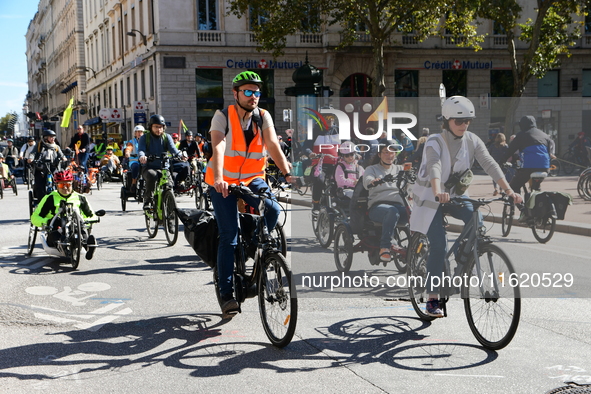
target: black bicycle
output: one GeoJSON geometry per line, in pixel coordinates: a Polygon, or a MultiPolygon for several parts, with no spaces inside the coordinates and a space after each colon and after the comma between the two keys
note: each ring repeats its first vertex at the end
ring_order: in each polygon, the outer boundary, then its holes
{"type": "MultiPolygon", "coordinates": [[[[471,221],[467,223],[445,257],[443,278],[439,291],[441,308],[447,317],[447,302],[452,295],[459,294],[464,301],[464,308],[470,329],[478,341],[487,349],[497,350],[509,345],[516,332],[520,318],[521,306],[520,287],[511,280],[516,274],[510,259],[486,234],[486,228],[480,224],[479,209],[494,201],[506,201],[507,197],[486,200],[482,199],[476,200],[463,197],[453,197],[448,205],[459,205],[472,203],[474,210],[471,221]]],[[[425,313],[425,304],[429,298],[429,285],[434,279],[427,270],[427,260],[429,252],[429,243],[426,235],[416,232],[411,238],[408,255],[407,281],[410,298],[414,309],[421,320],[430,321],[435,318],[425,313]]]]}
{"type": "MultiPolygon", "coordinates": [[[[292,283],[292,275],[282,252],[283,245],[280,239],[269,232],[264,219],[265,208],[264,204],[265,200],[274,197],[270,191],[263,189],[256,194],[247,187],[242,185],[231,185],[228,191],[238,197],[245,196],[255,196],[261,200],[258,208],[259,214],[254,216],[256,219],[254,235],[257,243],[256,248],[252,247],[253,243],[250,238],[254,234],[245,234],[239,225],[238,243],[235,250],[234,285],[236,299],[240,305],[248,298],[258,296],[259,310],[264,330],[271,343],[278,347],[283,347],[290,343],[293,337],[297,322],[297,300],[295,292],[295,287],[292,283]]],[[[217,267],[213,271],[215,290],[221,305],[217,267]]]]}
{"type": "MultiPolygon", "coordinates": [[[[532,192],[541,190],[541,184],[547,176],[547,172],[535,172],[530,175],[530,190],[524,185],[525,194],[524,195],[525,204],[519,205],[522,209],[522,215],[519,220],[527,224],[531,229],[534,236],[539,243],[546,243],[551,239],[555,231],[557,218],[556,211],[552,203],[551,209],[544,212],[542,216],[538,216],[534,210],[526,208],[529,203],[530,198],[532,198],[532,192]]],[[[516,206],[511,198],[504,202],[501,222],[502,236],[507,237],[510,232],[514,218],[516,206]]]]}

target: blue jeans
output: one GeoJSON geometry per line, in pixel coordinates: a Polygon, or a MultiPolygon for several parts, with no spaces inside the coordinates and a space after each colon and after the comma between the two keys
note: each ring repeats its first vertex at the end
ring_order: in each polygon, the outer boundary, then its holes
{"type": "Polygon", "coordinates": [[[380,242],[380,249],[386,248],[390,249],[393,234],[396,226],[399,220],[408,221],[407,213],[405,207],[401,205],[394,205],[378,203],[372,206],[369,210],[369,219],[375,222],[382,223],[382,232],[380,242]]]}
{"type": "Polygon", "coordinates": [[[130,163],[130,167],[131,175],[132,179],[137,179],[139,175],[140,171],[140,163],[138,161],[130,163]]]}
{"type": "MultiPolygon", "coordinates": [[[[233,293],[233,283],[232,279],[234,266],[234,255],[237,244],[238,228],[238,218],[237,197],[231,194],[225,198],[212,187],[207,190],[209,190],[220,237],[219,242],[217,260],[220,294],[223,297],[230,297],[233,293]]],[[[270,232],[277,223],[281,209],[278,203],[275,199],[267,199],[265,202],[265,218],[267,226],[270,232]]],[[[262,178],[255,178],[248,186],[253,192],[257,193],[260,189],[269,187],[262,178]]],[[[257,197],[249,196],[243,196],[242,199],[251,206],[258,207],[260,201],[257,197]]]]}
{"type": "MultiPolygon", "coordinates": [[[[444,207],[440,205],[430,225],[427,235],[430,249],[427,261],[427,271],[429,274],[429,278],[436,276],[441,277],[444,271],[444,266],[445,256],[448,250],[446,233],[443,221],[443,216],[444,208],[446,213],[457,219],[462,220],[466,225],[471,220],[474,209],[471,203],[466,202],[463,207],[452,205],[444,207]]],[[[439,292],[439,286],[435,286],[430,278],[427,287],[430,294],[435,294],[439,292]]],[[[479,212],[479,223],[482,224],[482,218],[479,212]]]]}
{"type": "Polygon", "coordinates": [[[88,155],[88,152],[80,152],[79,151],[78,156],[79,165],[84,168],[85,172],[87,168],[88,155]]]}

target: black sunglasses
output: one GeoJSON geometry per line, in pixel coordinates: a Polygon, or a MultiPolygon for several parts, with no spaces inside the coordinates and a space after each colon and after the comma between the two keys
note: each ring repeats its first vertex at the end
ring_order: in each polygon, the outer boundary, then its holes
{"type": "Polygon", "coordinates": [[[245,89],[247,90],[238,90],[242,92],[243,92],[246,97],[250,97],[253,95],[258,98],[259,97],[261,96],[261,92],[260,91],[256,91],[245,89]]]}
{"type": "Polygon", "coordinates": [[[456,119],[453,119],[456,126],[460,126],[465,123],[465,124],[469,124],[470,123],[472,119],[470,118],[460,118],[456,119]]]}

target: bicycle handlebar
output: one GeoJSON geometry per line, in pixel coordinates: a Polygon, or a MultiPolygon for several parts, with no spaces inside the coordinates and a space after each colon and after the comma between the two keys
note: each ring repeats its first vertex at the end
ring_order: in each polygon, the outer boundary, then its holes
{"type": "Polygon", "coordinates": [[[238,185],[232,184],[228,186],[228,192],[235,195],[240,196],[242,195],[253,196],[260,198],[271,198],[272,194],[267,188],[263,188],[257,193],[255,193],[242,183],[238,185]]]}
{"type": "MultiPolygon", "coordinates": [[[[441,203],[444,205],[461,205],[467,202],[469,202],[476,206],[480,206],[487,205],[493,202],[498,201],[509,201],[511,198],[502,193],[501,197],[494,198],[490,199],[478,198],[480,199],[472,199],[468,197],[454,197],[450,198],[450,201],[446,203],[441,203]]],[[[439,202],[439,198],[435,195],[435,201],[439,202]]]]}

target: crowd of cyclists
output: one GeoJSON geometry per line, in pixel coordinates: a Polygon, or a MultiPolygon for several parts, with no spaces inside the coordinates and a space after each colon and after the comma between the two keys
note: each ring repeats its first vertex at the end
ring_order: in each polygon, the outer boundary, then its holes
{"type": "MultiPolygon", "coordinates": [[[[203,170],[202,162],[207,161],[204,178],[217,220],[219,239],[216,268],[219,279],[220,307],[224,315],[232,315],[239,310],[233,282],[234,256],[238,235],[238,198],[227,190],[231,184],[243,184],[256,194],[269,186],[265,181],[267,157],[277,166],[287,184],[312,183],[312,215],[317,214],[329,177],[346,201],[350,200],[359,179],[368,193],[368,218],[382,225],[379,239],[379,260],[385,264],[404,246],[394,244],[392,234],[399,223],[409,223],[411,231],[425,234],[431,246],[426,268],[433,276],[441,272],[447,247],[443,216],[447,214],[466,222],[472,217],[473,208],[469,202],[460,206],[445,205],[452,197],[466,195],[470,180],[471,168],[476,161],[493,181],[495,195],[501,192],[518,203],[523,202],[519,191],[532,172],[548,170],[554,147],[552,140],[536,127],[535,117],[525,116],[520,121],[521,132],[507,145],[503,134],[495,135],[493,144],[489,146],[468,129],[476,115],[473,103],[465,97],[455,96],[448,98],[442,105],[443,124],[441,133],[432,133],[426,128],[416,144],[406,137],[388,141],[384,136],[368,144],[374,148],[367,152],[357,149],[356,141],[340,141],[333,155],[328,155],[309,147],[293,147],[277,135],[271,114],[258,106],[263,82],[256,72],[246,71],[238,74],[232,81],[233,104],[216,112],[212,119],[208,137],[188,130],[182,135],[166,133],[166,123],[163,116],[156,114],[150,117],[145,129],[140,124],[134,128],[134,137],[120,146],[112,139],[104,139],[95,145],[81,124],[67,146],[77,164],[86,171],[95,166],[114,179],[126,171],[131,178],[131,189],[135,192],[140,177],[144,179],[143,209],[152,209],[154,202],[152,198],[165,153],[173,156],[174,190],[180,193],[186,189],[191,173],[203,170]],[[408,170],[416,172],[416,182],[412,188],[412,214],[404,207],[394,176],[408,170]],[[508,180],[500,163],[518,159],[522,163],[515,175],[508,180]],[[288,152],[293,148],[292,162],[300,162],[306,175],[293,176],[288,152]]],[[[30,220],[35,226],[45,226],[50,223],[61,200],[71,200],[86,220],[95,215],[86,197],[72,190],[73,177],[67,151],[56,144],[54,131],[45,129],[39,142],[32,137],[18,151],[9,140],[0,160],[11,161],[14,168],[20,159],[33,168],[34,178],[25,180],[33,183],[34,198],[38,202],[30,220]],[[57,190],[48,193],[46,179],[48,171],[52,173],[57,190]]],[[[277,199],[265,199],[265,219],[269,231],[276,226],[281,209],[277,199]]],[[[439,288],[431,287],[425,313],[433,317],[444,317],[439,302],[439,288]]],[[[87,259],[92,258],[97,242],[90,234],[86,238],[87,259]]],[[[9,163],[1,163],[0,177],[11,177],[9,163]]],[[[248,205],[255,207],[259,204],[254,197],[242,196],[248,205]]],[[[332,120],[328,134],[337,134],[339,130],[332,120]]],[[[49,242],[55,242],[58,229],[51,229],[49,242]]]]}

